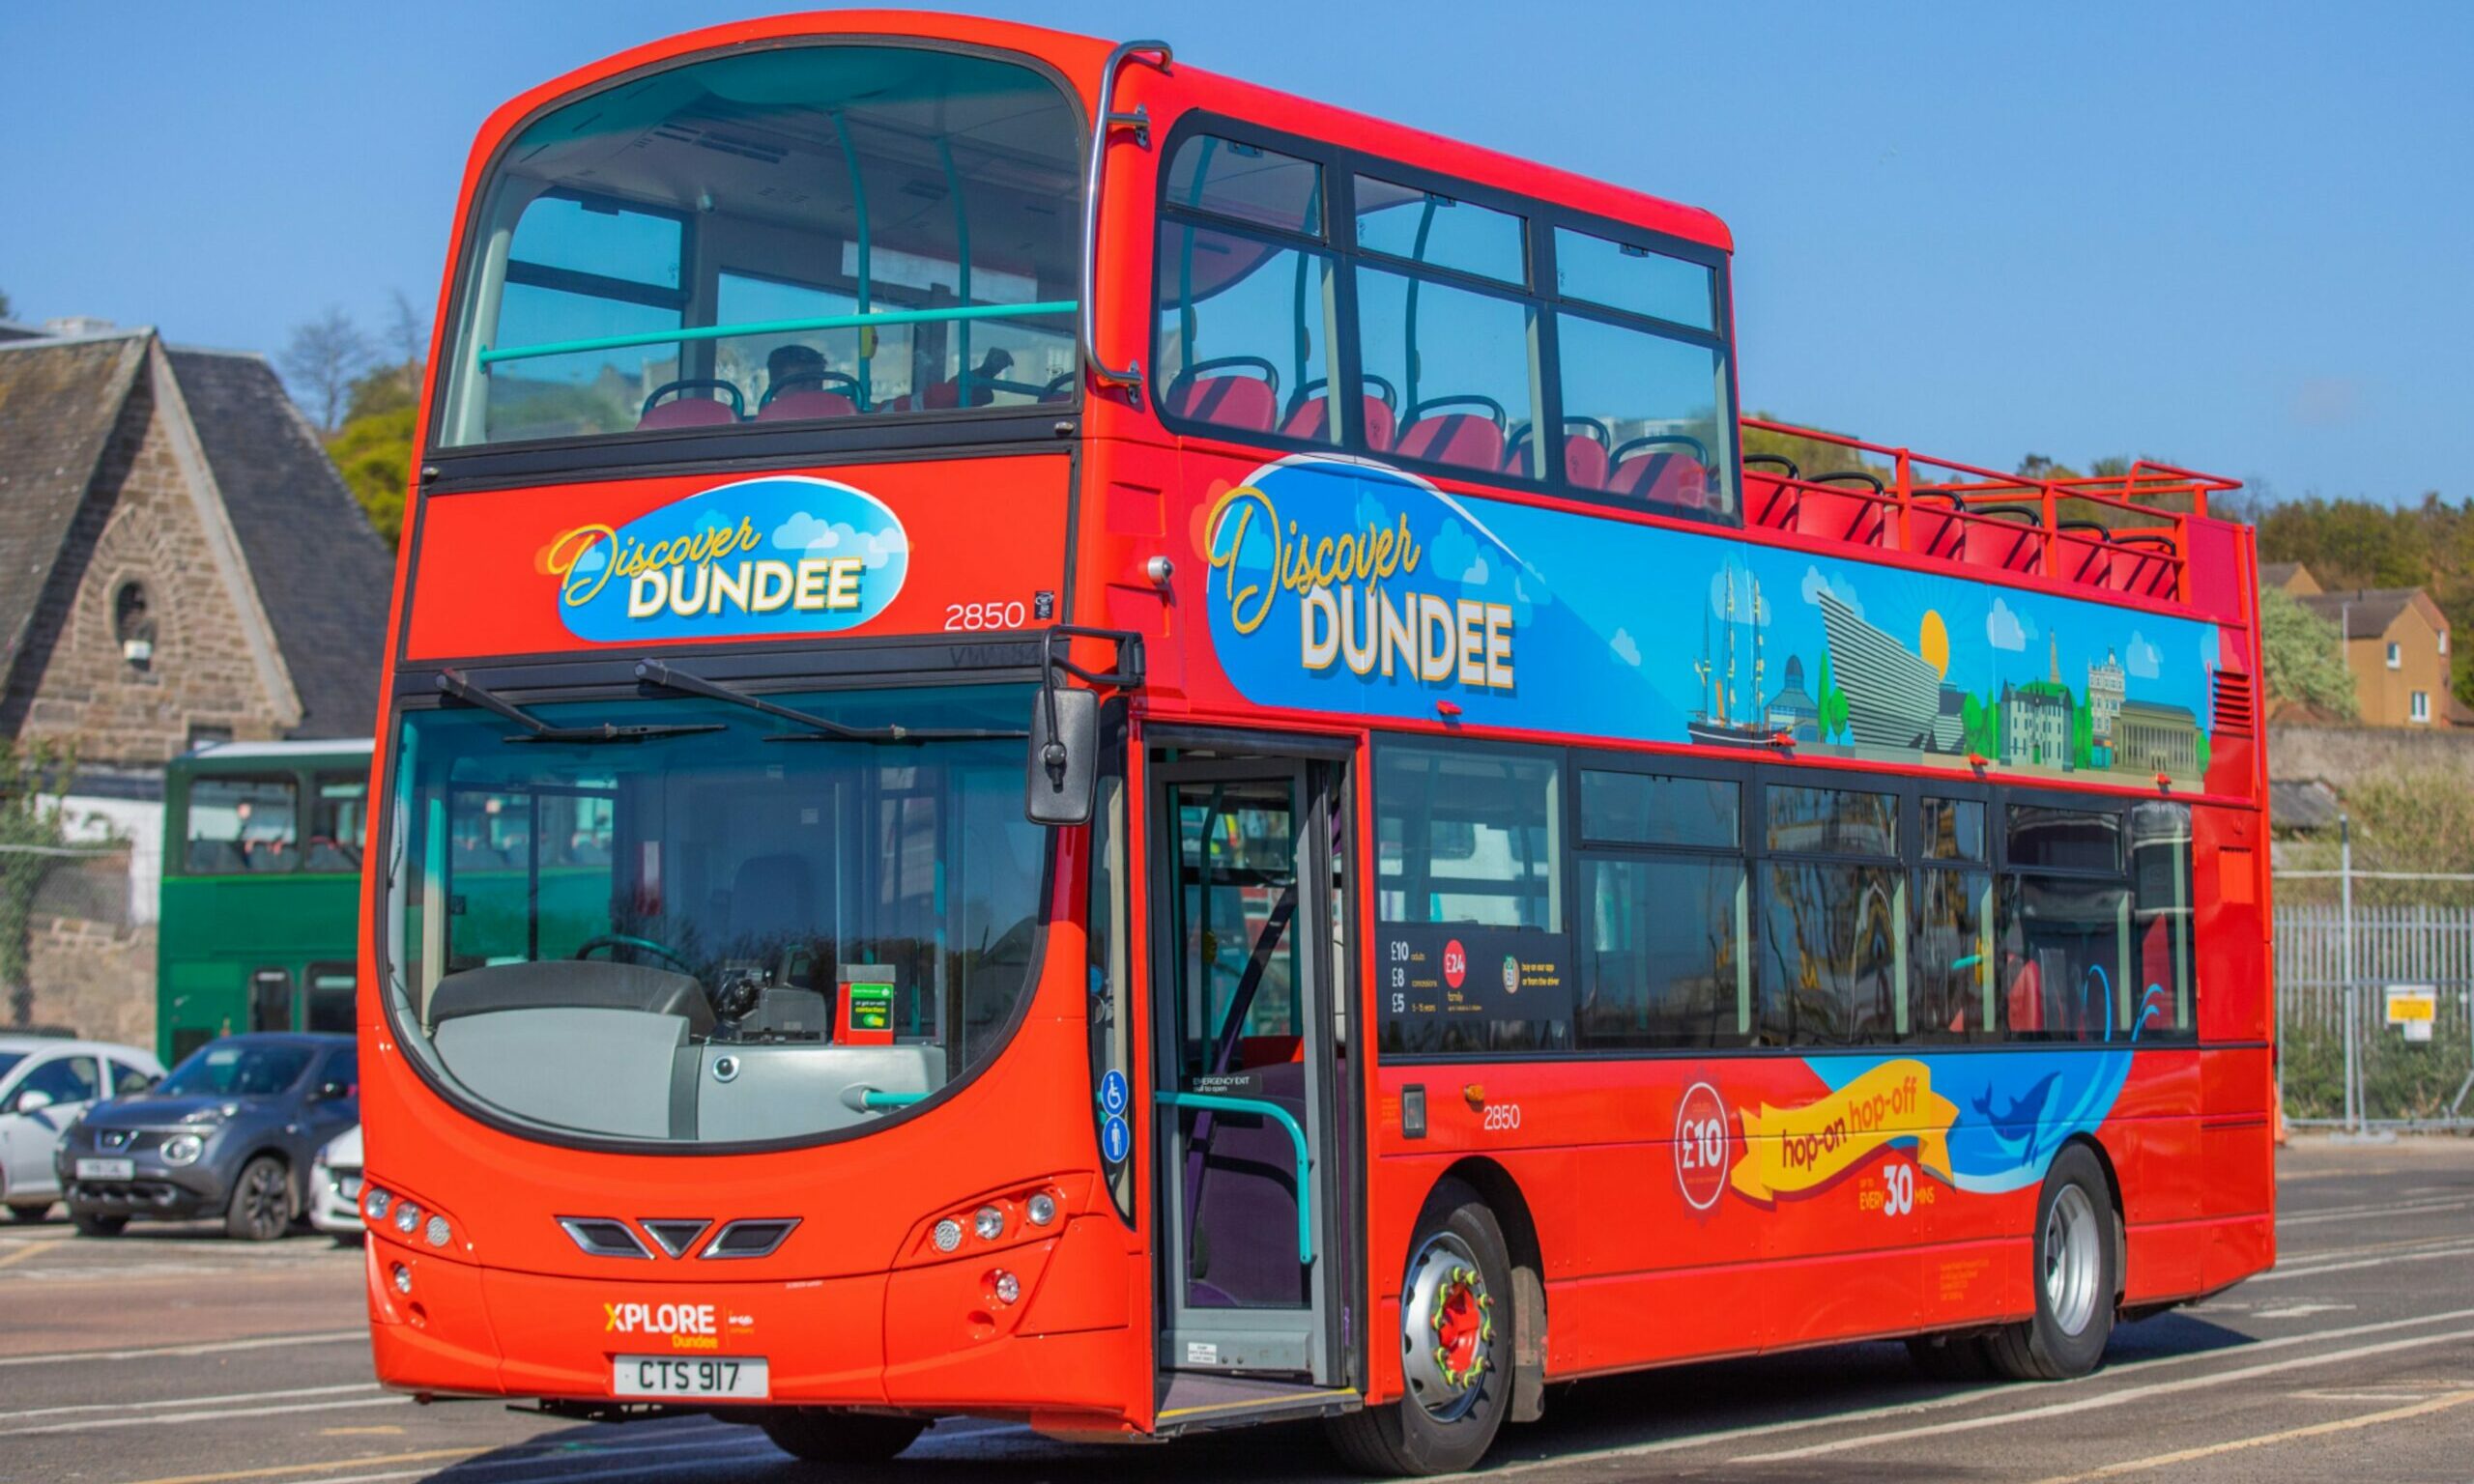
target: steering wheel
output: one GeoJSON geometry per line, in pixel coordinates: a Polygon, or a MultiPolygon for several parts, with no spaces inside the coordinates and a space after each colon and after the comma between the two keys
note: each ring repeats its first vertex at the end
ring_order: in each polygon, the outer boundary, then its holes
{"type": "Polygon", "coordinates": [[[681,973],[693,977],[694,967],[679,954],[659,942],[639,936],[624,934],[604,934],[590,939],[580,946],[572,957],[586,959],[597,949],[626,948],[641,953],[647,953],[668,961],[681,973]]]}
{"type": "Polygon", "coordinates": [[[760,400],[760,410],[772,404],[783,391],[805,385],[812,385],[819,390],[828,389],[827,383],[836,384],[839,389],[857,406],[859,389],[855,378],[847,374],[819,370],[792,372],[770,384],[760,400]]]}
{"type": "Polygon", "coordinates": [[[1499,432],[1506,429],[1509,419],[1505,407],[1493,398],[1480,394],[1455,394],[1426,399],[1416,404],[1410,409],[1405,421],[1413,426],[1439,407],[1473,406],[1485,409],[1499,432]]]}
{"type": "MultiPolygon", "coordinates": [[[[1688,448],[1705,469],[1710,466],[1710,458],[1706,445],[1700,441],[1687,435],[1668,434],[1648,436],[1630,440],[1613,448],[1611,462],[1620,463],[1625,455],[1639,449],[1656,446],[1679,445],[1688,448]]],[[[1755,455],[1750,457],[1758,458],[1767,456],[1755,455]]]]}
{"type": "MultiPolygon", "coordinates": [[[[1080,374],[1079,370],[1066,372],[1052,378],[1037,391],[1037,401],[1044,402],[1067,400],[1080,374]]],[[[1010,387],[1018,384],[1002,384],[1010,387]]]]}
{"type": "Polygon", "coordinates": [[[735,417],[743,419],[745,415],[743,393],[734,382],[716,379],[682,379],[669,382],[659,386],[645,400],[640,411],[640,419],[667,395],[691,389],[701,389],[724,393],[735,417]]]}

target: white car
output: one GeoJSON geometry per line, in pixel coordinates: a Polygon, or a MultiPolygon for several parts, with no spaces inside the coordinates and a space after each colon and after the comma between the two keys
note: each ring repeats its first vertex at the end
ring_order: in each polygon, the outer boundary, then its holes
{"type": "Polygon", "coordinates": [[[0,1198],[10,1217],[18,1221],[40,1221],[61,1196],[53,1155],[64,1133],[99,1102],[146,1091],[163,1076],[163,1069],[151,1053],[123,1045],[42,1037],[0,1036],[0,1198]]]}
{"type": "Polygon", "coordinates": [[[345,1241],[360,1238],[366,1232],[360,1209],[363,1160],[361,1128],[357,1125],[329,1142],[314,1161],[309,1184],[310,1221],[318,1229],[345,1241]]]}

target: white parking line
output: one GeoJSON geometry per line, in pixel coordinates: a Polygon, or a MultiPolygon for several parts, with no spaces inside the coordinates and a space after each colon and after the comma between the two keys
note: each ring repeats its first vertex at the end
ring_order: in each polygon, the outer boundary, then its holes
{"type": "Polygon", "coordinates": [[[92,1431],[140,1426],[220,1420],[382,1406],[402,1405],[414,1401],[410,1395],[384,1394],[342,1400],[252,1408],[191,1412],[174,1412],[139,1416],[101,1417],[29,1427],[0,1428],[0,1437],[10,1437],[92,1431]]]}
{"type": "MultiPolygon", "coordinates": [[[[2012,1389],[1988,1386],[1923,1400],[1710,1431],[1503,1465],[1484,1471],[1483,1478],[1706,1447],[1723,1443],[1827,1427],[1913,1416],[2017,1395],[2012,1389]]],[[[2071,1390],[2120,1378],[2233,1356],[2249,1356],[2318,1342],[2347,1339],[2420,1326],[2474,1318],[2474,1307],[2400,1320],[2378,1322],[2289,1335],[2207,1351],[2163,1356],[2111,1366],[2088,1377],[2051,1384],[2046,1390],[2071,1390]]]]}
{"type": "Polygon", "coordinates": [[[2461,1243],[2419,1251],[2400,1252],[2338,1262],[2323,1262],[2272,1270],[2246,1279],[2246,1283],[2258,1284],[2403,1263],[2463,1256],[2474,1253],[2474,1244],[2461,1243]]]}
{"type": "Polygon", "coordinates": [[[2474,1328],[2412,1337],[2111,1391],[2034,1408],[1827,1441],[1777,1452],[1738,1456],[1727,1461],[1733,1465],[1789,1462],[1922,1438],[1999,1427],[2066,1415],[2296,1370],[2457,1341],[2474,1341],[2474,1328]]]}
{"type": "Polygon", "coordinates": [[[57,1364],[77,1361],[137,1359],[158,1357],[182,1357],[231,1352],[368,1340],[366,1327],[345,1330],[313,1332],[216,1342],[101,1351],[79,1351],[0,1357],[0,1367],[57,1364]]]}
{"type": "Polygon", "coordinates": [[[2297,1215],[2280,1215],[2277,1224],[2280,1229],[2313,1225],[2341,1220],[2358,1220],[2373,1216],[2406,1215],[2462,1211],[2474,1206],[2474,1197],[2450,1201],[2414,1202],[2319,1210],[2297,1215]]]}
{"type": "Polygon", "coordinates": [[[2081,1484],[2085,1481],[2147,1471],[2259,1447],[2349,1432],[2430,1414],[2474,1402],[2473,1388],[2377,1413],[2331,1420],[2115,1463],[2079,1473],[2047,1479],[2041,1484],[2081,1484]]]}
{"type": "Polygon", "coordinates": [[[0,1424],[38,1417],[85,1413],[118,1413],[224,1403],[269,1401],[337,1395],[356,1392],[377,1392],[380,1388],[373,1383],[355,1384],[234,1394],[160,1399],[145,1401],[63,1405],[0,1413],[0,1424]]]}

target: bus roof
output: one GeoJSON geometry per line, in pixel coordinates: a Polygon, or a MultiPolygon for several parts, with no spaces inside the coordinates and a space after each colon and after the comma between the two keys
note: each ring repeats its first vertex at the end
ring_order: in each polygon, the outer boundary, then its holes
{"type": "MultiPolygon", "coordinates": [[[[1173,73],[1207,98],[1207,106],[1249,116],[1265,125],[1413,162],[1423,168],[1639,225],[1724,251],[1733,251],[1732,236],[1724,222],[1712,212],[1221,74],[1179,61],[1173,73]]],[[[580,67],[511,100],[494,113],[477,138],[465,182],[467,202],[499,144],[532,114],[572,94],[631,71],[694,53],[731,45],[804,37],[860,36],[906,37],[977,44],[1033,55],[1061,71],[1087,114],[1097,103],[1100,71],[1113,43],[1094,37],[971,15],[897,10],[853,10],[795,13],[683,32],[580,67]]]]}

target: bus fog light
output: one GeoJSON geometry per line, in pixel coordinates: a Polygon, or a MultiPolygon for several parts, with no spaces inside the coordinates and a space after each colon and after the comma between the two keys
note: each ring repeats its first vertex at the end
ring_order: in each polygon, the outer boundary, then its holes
{"type": "Polygon", "coordinates": [[[1004,1213],[993,1205],[981,1208],[975,1214],[973,1221],[974,1229],[978,1237],[985,1241],[994,1241],[1004,1233],[1004,1213]]]}
{"type": "Polygon", "coordinates": [[[389,1192],[384,1188],[372,1186],[365,1191],[361,1204],[365,1216],[374,1223],[384,1221],[388,1216],[392,1198],[389,1192]]]}
{"type": "Polygon", "coordinates": [[[992,1292],[997,1301],[1002,1304],[1012,1304],[1019,1299],[1021,1293],[1019,1280],[1012,1272],[1000,1270],[992,1275],[992,1292]]]}
{"type": "Polygon", "coordinates": [[[960,1223],[952,1218],[946,1218],[937,1222],[933,1230],[932,1241],[937,1251],[949,1253],[957,1249],[961,1243],[963,1233],[960,1223]]]}
{"type": "Polygon", "coordinates": [[[398,1204],[395,1208],[393,1223],[397,1230],[405,1236],[411,1236],[419,1226],[421,1210],[409,1200],[398,1204]]]}
{"type": "Polygon", "coordinates": [[[399,1263],[392,1265],[390,1275],[392,1286],[399,1295],[409,1295],[412,1288],[412,1274],[405,1265],[399,1263]]]}
{"type": "Polygon", "coordinates": [[[423,1234],[428,1243],[435,1247],[445,1247],[451,1238],[450,1224],[443,1215],[432,1213],[428,1219],[423,1234]]]}
{"type": "Polygon", "coordinates": [[[1027,1215],[1031,1223],[1038,1226],[1047,1226],[1054,1220],[1056,1215],[1056,1202],[1052,1196],[1044,1191],[1032,1195],[1027,1202],[1027,1215]]]}
{"type": "Polygon", "coordinates": [[[168,1164],[185,1165],[194,1162],[202,1154],[203,1140],[197,1134],[185,1133],[176,1135],[166,1140],[161,1147],[161,1156],[168,1164]]]}

